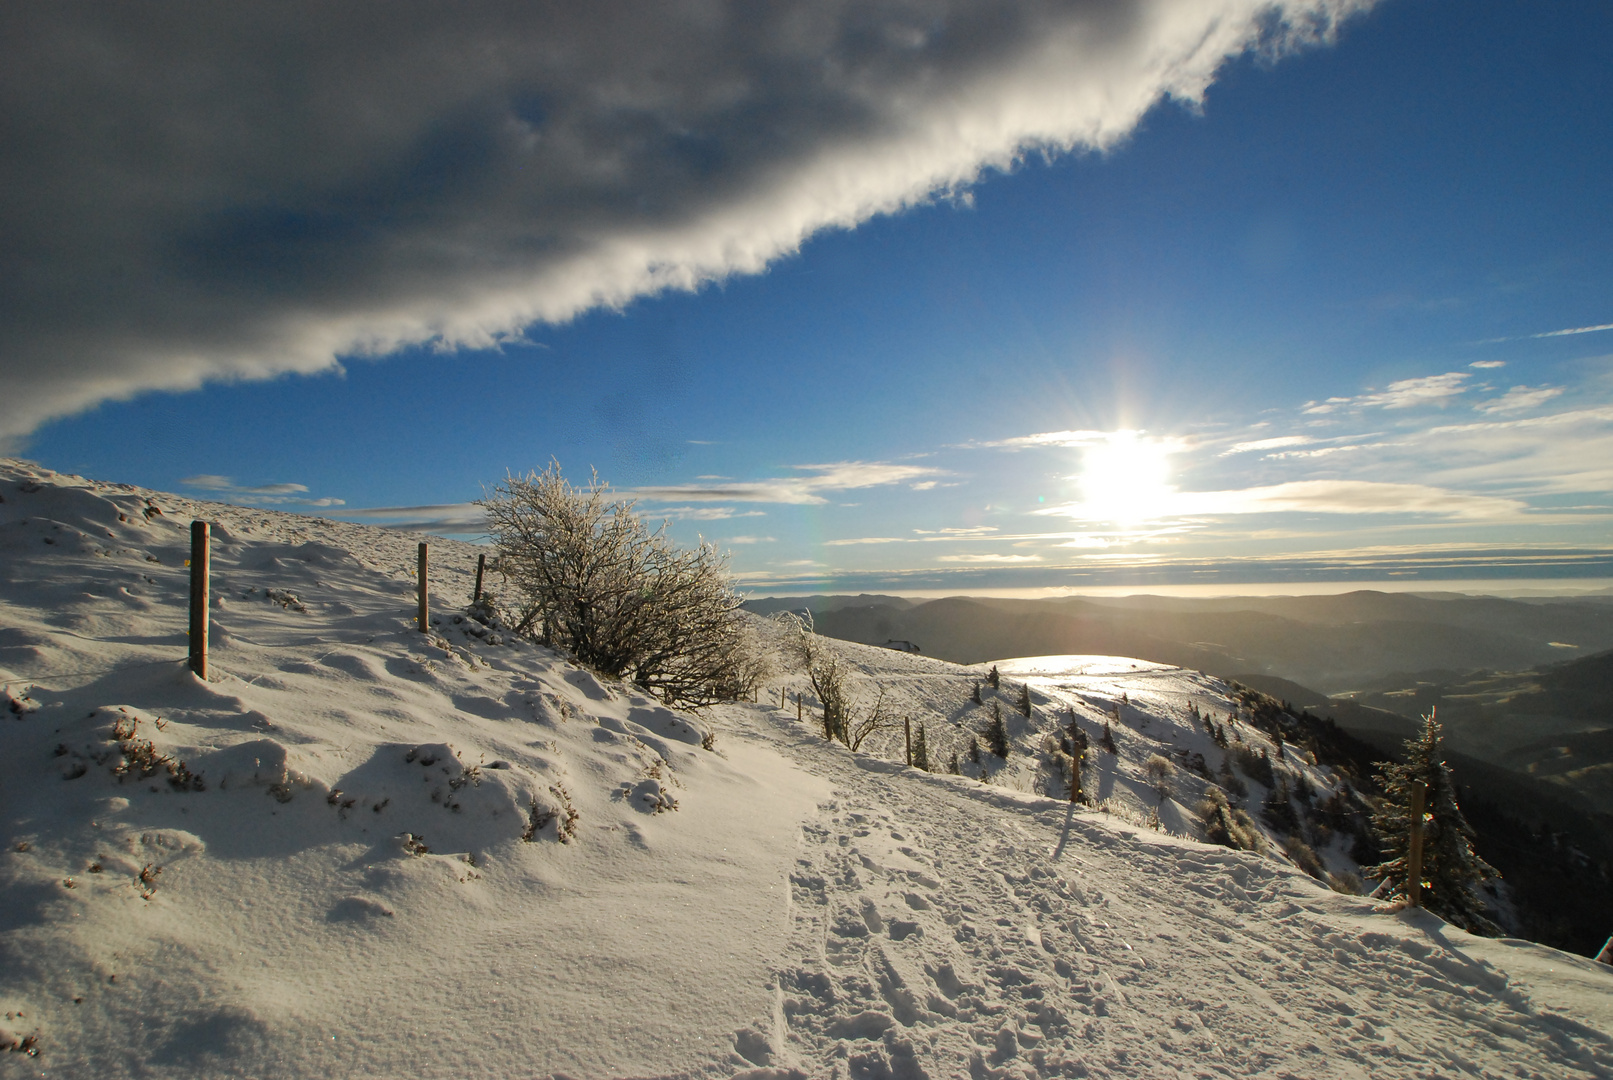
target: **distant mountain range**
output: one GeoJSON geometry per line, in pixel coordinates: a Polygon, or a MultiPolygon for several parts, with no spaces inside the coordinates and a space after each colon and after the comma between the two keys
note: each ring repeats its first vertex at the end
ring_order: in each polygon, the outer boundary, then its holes
{"type": "Polygon", "coordinates": [[[1436,671],[1446,678],[1478,671],[1528,670],[1613,649],[1613,604],[1595,600],[1516,600],[1446,594],[1408,594],[1365,591],[1332,596],[1189,599],[1152,596],[1028,600],[958,597],[919,602],[879,595],[769,598],[746,603],[755,612],[811,609],[819,633],[868,644],[905,639],[930,656],[963,664],[1003,657],[1079,653],[1135,656],[1227,676],[1248,673],[1280,676],[1332,695],[1404,686],[1409,675],[1436,671]]]}

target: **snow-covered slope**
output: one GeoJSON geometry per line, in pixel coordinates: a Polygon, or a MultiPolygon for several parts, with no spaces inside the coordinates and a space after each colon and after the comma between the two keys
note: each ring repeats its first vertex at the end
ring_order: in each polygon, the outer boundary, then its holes
{"type": "MultiPolygon", "coordinates": [[[[1178,761],[1210,746],[1191,710],[1232,712],[1226,687],[1192,673],[1094,657],[1002,663],[1002,706],[1014,749],[988,782],[902,768],[894,729],[850,754],[766,699],[805,683],[783,658],[760,702],[683,715],[462,616],[476,549],[439,540],[432,549],[439,624],[430,636],[412,629],[414,539],[367,527],[188,501],[0,462],[0,1048],[0,1076],[850,1076],[1605,1076],[1613,1072],[1613,970],[1529,943],[1475,939],[1422,913],[1375,914],[1372,902],[1331,891],[1272,853],[1235,852],[1136,824],[1160,803],[1139,769],[1154,752],[1178,761]],[[187,526],[193,516],[215,521],[213,676],[203,683],[184,668],[187,526]],[[1118,753],[1096,753],[1087,786],[1111,811],[1069,807],[1048,768],[1047,739],[1071,709],[1095,733],[1109,711],[1118,753]],[[1008,686],[1031,683],[1033,717],[1012,711],[1008,686]]],[[[940,759],[965,746],[984,709],[970,699],[983,671],[848,645],[844,655],[925,728],[940,759]]],[[[1160,823],[1190,835],[1203,778],[1186,768],[1172,778],[1160,823]]],[[[1283,765],[1323,791],[1331,778],[1289,752],[1283,765]]]]}

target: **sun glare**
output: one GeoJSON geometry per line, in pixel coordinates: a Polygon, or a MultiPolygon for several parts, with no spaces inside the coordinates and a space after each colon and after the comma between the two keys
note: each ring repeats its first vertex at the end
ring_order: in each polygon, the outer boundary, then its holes
{"type": "Polygon", "coordinates": [[[1088,518],[1130,525],[1169,516],[1174,490],[1169,483],[1170,473],[1168,459],[1171,449],[1167,443],[1130,431],[1118,431],[1109,436],[1106,441],[1084,448],[1081,478],[1084,509],[1088,518]]]}

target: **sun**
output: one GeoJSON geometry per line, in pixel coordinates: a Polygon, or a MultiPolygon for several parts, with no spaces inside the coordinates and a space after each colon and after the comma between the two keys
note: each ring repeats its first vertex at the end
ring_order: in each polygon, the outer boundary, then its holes
{"type": "Polygon", "coordinates": [[[1082,506],[1088,519],[1132,525],[1168,516],[1175,491],[1170,484],[1169,444],[1134,431],[1116,431],[1105,440],[1084,448],[1081,481],[1083,495],[1082,506]]]}

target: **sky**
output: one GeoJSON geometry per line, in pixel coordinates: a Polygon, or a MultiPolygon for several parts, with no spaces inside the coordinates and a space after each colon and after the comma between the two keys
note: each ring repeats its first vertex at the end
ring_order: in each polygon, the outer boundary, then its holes
{"type": "Polygon", "coordinates": [[[479,499],[503,479],[556,462],[575,483],[596,473],[682,543],[717,543],[748,592],[932,591],[1613,578],[1613,65],[1613,8],[1598,2],[1285,0],[909,3],[485,5],[470,13],[361,5],[243,9],[172,5],[156,17],[111,6],[19,6],[0,14],[0,439],[6,452],[94,478],[442,534],[475,535],[479,499]]]}

